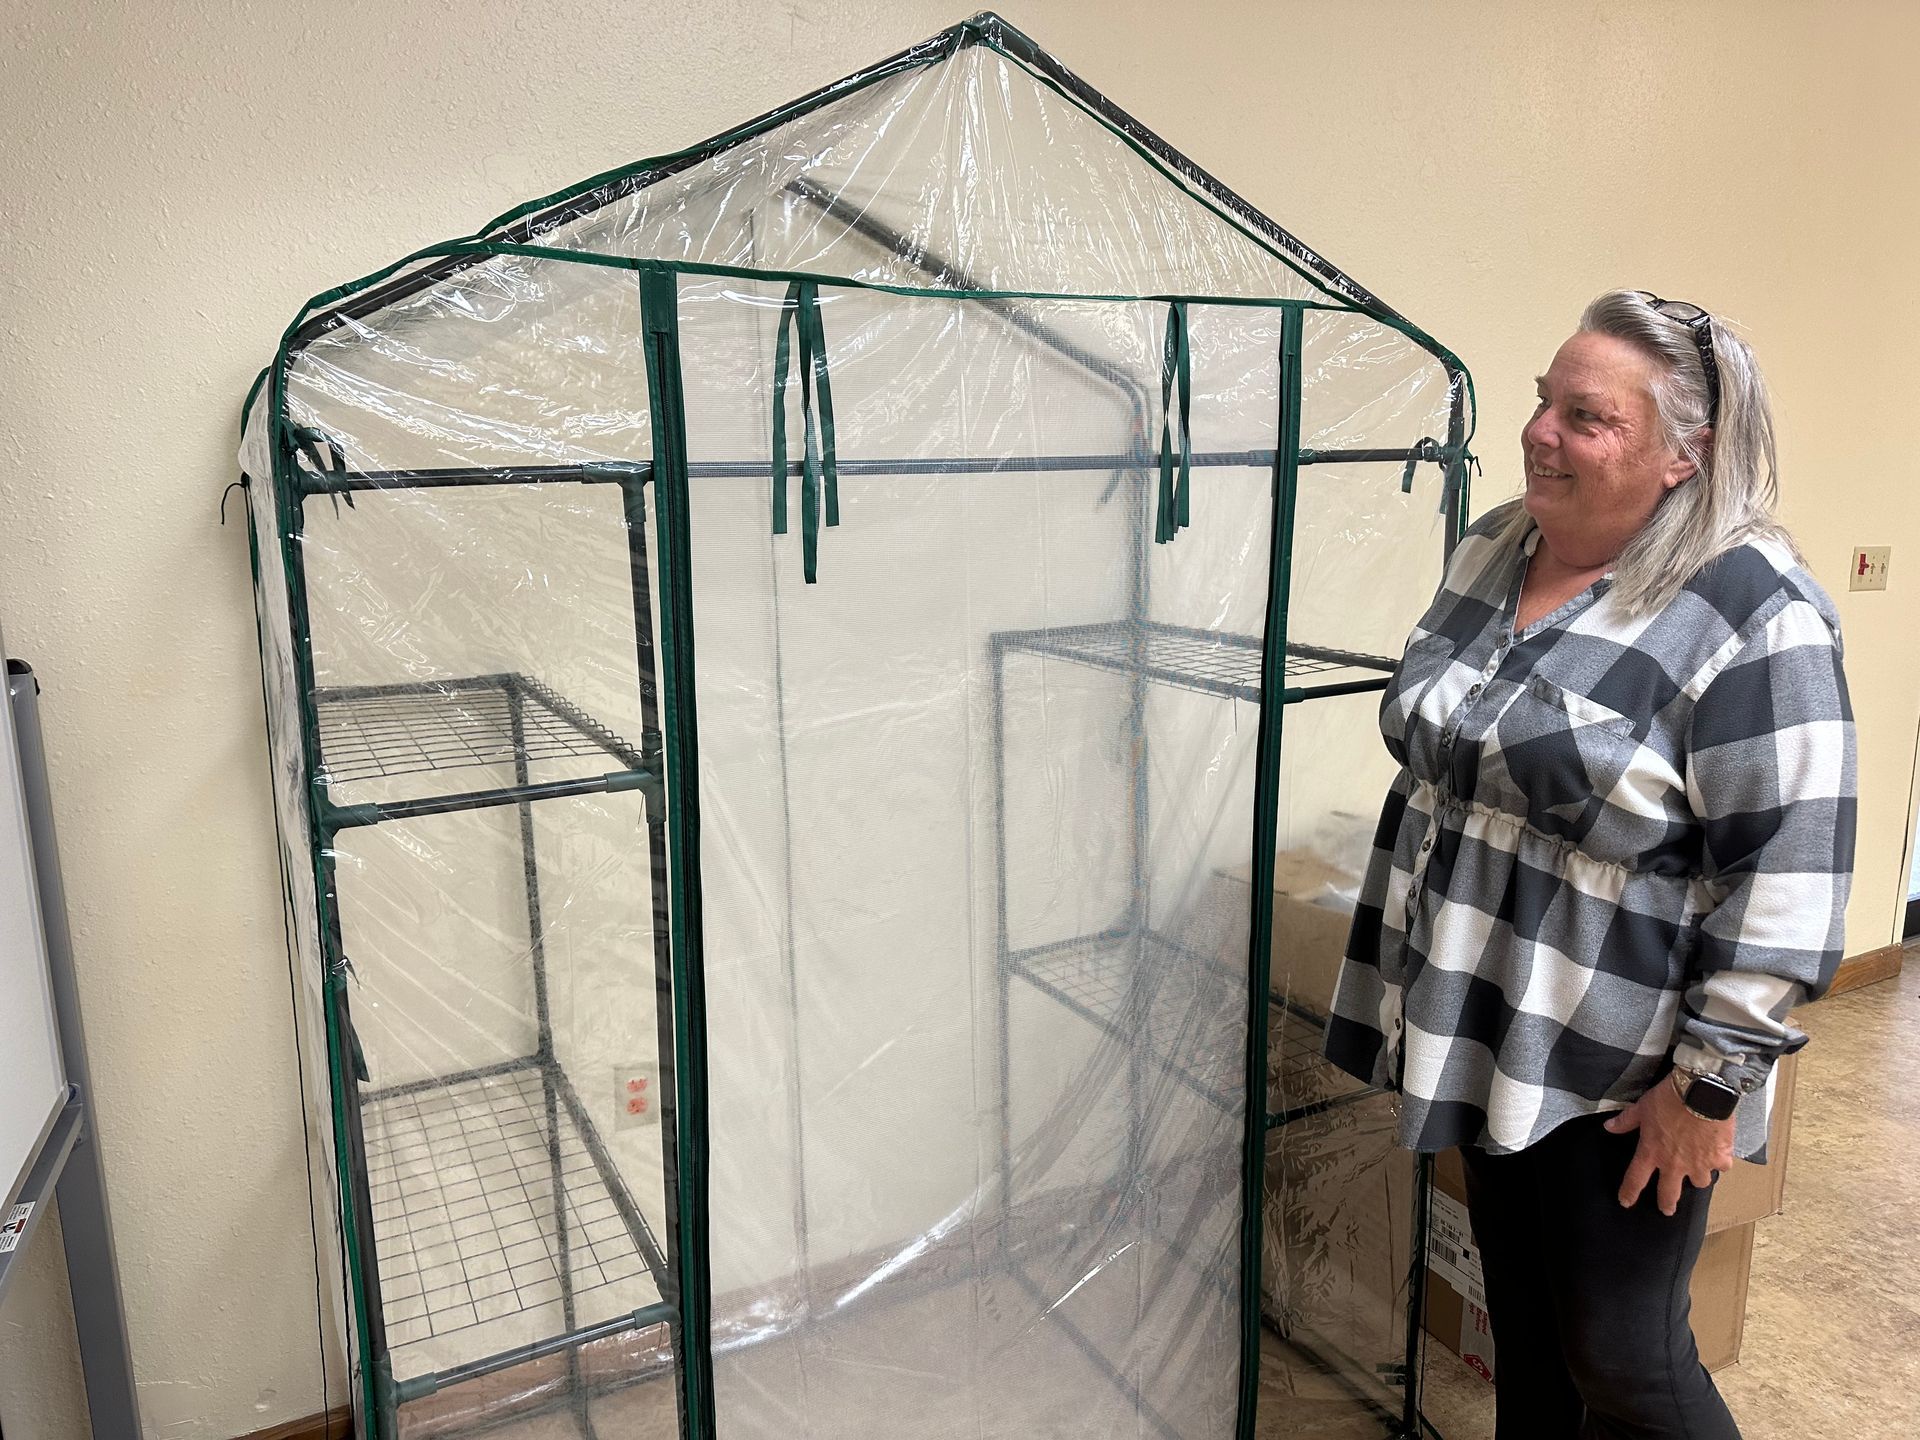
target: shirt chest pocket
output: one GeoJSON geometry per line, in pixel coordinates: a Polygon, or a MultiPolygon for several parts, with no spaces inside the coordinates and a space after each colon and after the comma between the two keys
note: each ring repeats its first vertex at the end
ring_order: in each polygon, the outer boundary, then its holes
{"type": "Polygon", "coordinates": [[[1482,749],[1481,781],[1508,792],[1504,798],[1541,831],[1577,842],[1585,838],[1632,768],[1639,750],[1632,719],[1539,676],[1517,687],[1495,721],[1482,749]]]}

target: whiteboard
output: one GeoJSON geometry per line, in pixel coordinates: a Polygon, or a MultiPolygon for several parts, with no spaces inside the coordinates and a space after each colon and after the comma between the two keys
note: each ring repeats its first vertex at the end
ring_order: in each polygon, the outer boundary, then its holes
{"type": "MultiPolygon", "coordinates": [[[[67,1094],[29,837],[29,830],[12,707],[5,686],[0,684],[0,1195],[8,1210],[67,1094]]],[[[0,662],[5,658],[4,641],[0,639],[0,662]]]]}

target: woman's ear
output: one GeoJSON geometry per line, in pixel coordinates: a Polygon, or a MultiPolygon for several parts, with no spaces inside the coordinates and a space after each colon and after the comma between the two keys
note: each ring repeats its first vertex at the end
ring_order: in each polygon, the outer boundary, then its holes
{"type": "MultiPolygon", "coordinates": [[[[1677,451],[1663,478],[1663,490],[1670,491],[1694,476],[1698,469],[1696,463],[1683,451],[1677,451]]],[[[1695,444],[1698,453],[1710,453],[1713,437],[1712,427],[1704,427],[1696,433],[1695,444]]]]}

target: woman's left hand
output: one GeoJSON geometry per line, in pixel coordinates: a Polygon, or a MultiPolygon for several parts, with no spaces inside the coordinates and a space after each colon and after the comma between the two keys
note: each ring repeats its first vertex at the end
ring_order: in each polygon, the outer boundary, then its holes
{"type": "Polygon", "coordinates": [[[1665,1076],[1631,1106],[1606,1120],[1605,1128],[1616,1134],[1639,1131],[1637,1151],[1625,1174],[1618,1196],[1623,1208],[1636,1204],[1648,1182],[1658,1176],[1658,1206],[1665,1215],[1675,1215],[1685,1181],[1705,1190],[1714,1182],[1715,1172],[1727,1172],[1733,1164],[1735,1120],[1706,1120],[1690,1112],[1665,1076]]]}

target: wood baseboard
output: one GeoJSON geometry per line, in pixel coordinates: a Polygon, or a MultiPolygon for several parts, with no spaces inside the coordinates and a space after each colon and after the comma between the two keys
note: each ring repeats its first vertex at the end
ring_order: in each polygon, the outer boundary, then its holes
{"type": "Polygon", "coordinates": [[[351,1440],[353,1432],[352,1415],[350,1409],[341,1406],[325,1414],[314,1414],[297,1420],[289,1421],[243,1436],[239,1440],[351,1440]]]}
{"type": "Polygon", "coordinates": [[[1827,996],[1837,995],[1898,976],[1901,972],[1904,958],[1910,950],[1920,949],[1920,941],[1908,940],[1845,959],[1838,969],[1827,996]]]}

